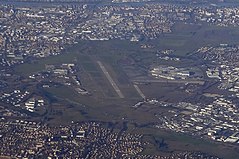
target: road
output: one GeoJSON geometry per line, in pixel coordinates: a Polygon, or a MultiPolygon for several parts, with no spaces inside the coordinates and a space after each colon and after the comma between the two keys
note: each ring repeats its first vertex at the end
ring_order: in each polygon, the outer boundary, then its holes
{"type": "Polygon", "coordinates": [[[120,98],[124,98],[124,96],[117,85],[112,78],[109,73],[106,69],[102,63],[103,62],[97,61],[98,64],[108,80],[111,84],[114,89],[120,98]]]}

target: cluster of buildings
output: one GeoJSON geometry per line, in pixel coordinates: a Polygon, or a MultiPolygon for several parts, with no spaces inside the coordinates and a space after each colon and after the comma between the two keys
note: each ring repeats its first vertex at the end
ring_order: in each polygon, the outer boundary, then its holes
{"type": "MultiPolygon", "coordinates": [[[[212,99],[208,104],[197,103],[199,104],[193,104],[184,102],[176,103],[165,103],[159,102],[160,106],[173,108],[168,111],[165,116],[159,115],[155,115],[159,118],[160,122],[157,127],[177,132],[186,133],[194,136],[210,138],[216,141],[237,144],[239,144],[239,130],[238,101],[239,94],[238,77],[239,77],[238,70],[238,60],[239,46],[230,46],[226,44],[222,44],[217,47],[202,47],[196,52],[196,56],[207,62],[206,69],[206,73],[209,78],[216,82],[220,82],[216,86],[220,89],[222,89],[228,92],[223,94],[221,93],[216,94],[208,93],[204,93],[204,97],[212,99]]],[[[162,72],[165,71],[162,67],[158,71],[162,72]]],[[[156,69],[154,72],[158,70],[156,69]]]]}
{"type": "Polygon", "coordinates": [[[150,73],[153,77],[157,78],[161,78],[171,80],[183,79],[194,78],[196,77],[194,72],[189,68],[179,68],[171,66],[165,66],[164,65],[156,67],[151,70],[150,69],[150,73]]]}
{"type": "Polygon", "coordinates": [[[195,14],[195,19],[196,21],[205,22],[212,24],[214,24],[220,26],[239,26],[239,19],[238,21],[239,15],[239,9],[236,5],[236,7],[221,7],[221,8],[216,7],[212,9],[199,9],[196,15],[195,14]]]}
{"type": "Polygon", "coordinates": [[[62,52],[66,45],[77,43],[78,39],[87,40],[103,40],[118,39],[136,41],[144,39],[154,39],[158,37],[163,33],[169,33],[176,21],[195,23],[203,23],[204,21],[218,25],[227,25],[238,26],[238,21],[239,9],[235,7],[205,7],[185,6],[169,4],[151,3],[150,4],[138,5],[101,5],[93,7],[88,5],[52,5],[48,7],[41,8],[39,7],[27,7],[4,5],[0,5],[0,55],[2,58],[1,65],[11,65],[17,63],[21,63],[32,57],[38,58],[52,55],[56,55],[62,52]]]}
{"type": "Polygon", "coordinates": [[[124,132],[114,132],[110,129],[104,128],[101,124],[93,122],[80,123],[76,123],[65,126],[52,127],[33,122],[21,120],[12,121],[0,120],[0,140],[1,138],[0,144],[2,145],[0,149],[0,156],[6,156],[20,158],[57,158],[61,157],[66,158],[110,158],[127,157],[134,156],[142,152],[144,143],[141,141],[142,135],[132,134],[127,134],[124,132]]]}
{"type": "Polygon", "coordinates": [[[194,136],[203,137],[209,138],[221,142],[228,142],[238,144],[239,142],[239,131],[238,120],[239,122],[238,113],[238,109],[236,105],[230,100],[223,97],[214,97],[213,103],[205,105],[200,104],[194,105],[190,103],[185,103],[185,102],[173,104],[172,103],[168,104],[161,105],[165,107],[170,107],[177,108],[173,111],[169,111],[169,114],[162,116],[157,116],[161,122],[156,126],[158,127],[177,132],[186,133],[194,136]]]}
{"type": "Polygon", "coordinates": [[[33,112],[35,111],[37,107],[41,107],[46,105],[46,102],[42,97],[34,95],[28,91],[18,90],[20,89],[16,89],[11,92],[7,93],[5,92],[1,92],[0,101],[2,103],[4,103],[4,105],[9,105],[14,107],[18,107],[24,110],[31,111],[29,112],[33,112]]]}
{"type": "Polygon", "coordinates": [[[73,123],[69,125],[53,127],[31,121],[21,120],[6,121],[5,119],[0,119],[0,144],[2,145],[0,148],[0,156],[6,156],[16,158],[87,158],[129,158],[133,157],[149,159],[152,158],[183,158],[188,157],[195,158],[202,157],[200,158],[210,157],[213,159],[219,159],[216,157],[199,152],[177,152],[167,156],[161,155],[156,156],[150,155],[145,155],[139,154],[144,150],[144,146],[148,144],[142,141],[142,135],[134,134],[129,134],[122,131],[114,132],[112,129],[106,128],[100,123],[93,122],[73,123]]]}
{"type": "Polygon", "coordinates": [[[183,133],[200,138],[204,138],[214,140],[218,142],[224,142],[234,144],[239,144],[239,125],[238,106],[233,100],[222,95],[216,94],[206,94],[204,95],[213,99],[210,104],[201,104],[203,103],[194,104],[187,102],[172,103],[160,101],[156,100],[156,99],[141,101],[137,103],[132,107],[136,109],[146,104],[151,105],[156,105],[161,107],[168,108],[166,111],[160,109],[158,113],[154,112],[159,121],[155,126],[158,128],[169,130],[180,133],[183,133]]]}
{"type": "Polygon", "coordinates": [[[29,78],[35,79],[39,82],[45,83],[44,85],[43,83],[43,88],[49,88],[51,84],[50,83],[59,83],[64,85],[70,87],[80,94],[83,95],[89,95],[90,93],[82,86],[80,78],[78,65],[73,63],[62,63],[64,64],[54,65],[46,65],[44,70],[40,72],[30,75],[29,78]],[[50,80],[51,82],[49,83],[50,80]]]}
{"type": "Polygon", "coordinates": [[[7,93],[6,92],[1,94],[0,99],[0,101],[5,103],[8,104],[15,106],[20,106],[20,102],[21,103],[25,100],[26,100],[27,97],[29,97],[30,92],[26,91],[18,90],[14,90],[14,91],[7,93]]]}
{"type": "MultiPolygon", "coordinates": [[[[239,92],[238,79],[239,76],[238,71],[238,56],[239,46],[230,46],[226,44],[222,44],[217,47],[202,47],[196,52],[196,56],[200,59],[204,60],[207,64],[206,72],[207,76],[213,80],[211,81],[218,81],[217,88],[230,92],[225,94],[217,94],[205,93],[204,96],[212,100],[207,104],[199,103],[195,104],[184,102],[176,103],[160,102],[156,100],[152,100],[145,102],[140,102],[133,106],[136,108],[145,104],[156,104],[162,107],[166,107],[171,108],[165,113],[160,112],[156,117],[161,121],[156,126],[156,127],[177,132],[184,133],[201,138],[208,138],[220,142],[235,144],[239,144],[239,132],[238,99],[239,92]]],[[[150,71],[153,76],[162,78],[173,79],[171,74],[177,74],[176,68],[169,66],[156,67],[150,71]]]]}
{"type": "MultiPolygon", "coordinates": [[[[45,57],[58,54],[62,52],[66,45],[73,44],[76,40],[76,35],[68,32],[73,25],[75,25],[74,21],[77,17],[75,11],[71,8],[69,9],[65,7],[49,7],[44,8],[38,7],[17,7],[6,5],[0,5],[0,31],[1,29],[0,38],[0,52],[3,59],[6,59],[6,62],[2,61],[3,64],[11,65],[24,62],[26,60],[30,61],[32,57],[37,58],[45,57]]],[[[80,8],[77,12],[81,12],[80,8]]]]}
{"type": "Polygon", "coordinates": [[[1,119],[10,118],[23,118],[27,116],[27,115],[18,111],[15,111],[11,109],[5,108],[7,107],[0,106],[0,113],[1,119]]]}
{"type": "Polygon", "coordinates": [[[183,158],[181,159],[188,158],[192,159],[205,158],[216,159],[220,159],[219,157],[206,154],[206,153],[199,152],[195,152],[185,151],[187,152],[182,152],[174,153],[170,155],[166,156],[160,155],[162,156],[156,155],[158,156],[146,155],[138,155],[137,157],[141,159],[176,159],[183,158]]]}
{"type": "Polygon", "coordinates": [[[24,105],[26,110],[31,111],[29,112],[34,112],[35,111],[37,107],[41,107],[45,106],[45,103],[44,99],[37,97],[33,97],[31,98],[30,98],[26,101],[24,105]]]}
{"type": "Polygon", "coordinates": [[[165,50],[157,51],[156,57],[159,59],[167,61],[179,61],[182,60],[178,57],[173,56],[170,54],[174,53],[174,50],[168,49],[165,50]]]}
{"type": "Polygon", "coordinates": [[[189,6],[168,4],[152,3],[142,5],[115,5],[103,6],[97,7],[90,20],[88,20],[83,24],[79,24],[75,31],[80,34],[81,39],[90,40],[101,40],[120,39],[125,40],[138,41],[142,39],[154,39],[158,37],[164,33],[170,33],[175,22],[179,22],[192,23],[198,24],[205,23],[222,26],[238,26],[239,22],[238,20],[239,12],[239,7],[227,7],[205,6],[197,7],[199,6],[189,6]]]}
{"type": "Polygon", "coordinates": [[[239,46],[229,46],[225,44],[223,44],[217,47],[204,47],[200,48],[197,52],[197,56],[208,62],[207,68],[208,67],[206,72],[208,77],[220,81],[220,83],[218,87],[220,89],[226,90],[232,93],[234,96],[239,97],[239,81],[238,83],[239,75],[239,68],[238,64],[239,56],[239,46]]]}
{"type": "Polygon", "coordinates": [[[125,40],[138,41],[144,39],[152,39],[156,38],[163,33],[167,33],[171,32],[171,27],[173,26],[174,22],[168,19],[165,13],[162,11],[164,7],[159,5],[151,6],[152,5],[146,6],[117,6],[112,5],[108,6],[98,7],[93,14],[91,20],[85,22],[85,23],[78,26],[81,31],[81,39],[90,40],[103,40],[118,39],[125,40]]]}

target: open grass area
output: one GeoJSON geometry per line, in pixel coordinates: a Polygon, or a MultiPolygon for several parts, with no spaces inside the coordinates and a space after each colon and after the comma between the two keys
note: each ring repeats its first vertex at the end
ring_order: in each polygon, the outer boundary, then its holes
{"type": "Polygon", "coordinates": [[[175,54],[180,56],[184,56],[189,53],[191,53],[201,47],[211,45],[209,46],[214,46],[218,45],[222,43],[236,44],[237,43],[239,39],[238,32],[238,27],[223,27],[204,24],[202,25],[188,24],[180,23],[176,23],[173,29],[172,33],[165,34],[160,37],[156,40],[153,40],[153,42],[158,48],[163,49],[172,49],[176,50],[175,54]]]}
{"type": "Polygon", "coordinates": [[[163,38],[160,42],[160,45],[163,45],[165,47],[180,47],[184,46],[187,41],[183,39],[184,37],[183,38],[179,37],[177,38],[179,39],[173,38],[168,37],[164,39],[163,38]]]}
{"type": "Polygon", "coordinates": [[[20,65],[15,68],[16,73],[27,76],[37,72],[41,71],[45,69],[45,65],[54,64],[71,63],[73,62],[77,55],[73,54],[65,53],[67,54],[63,54],[55,56],[51,56],[37,61],[33,63],[27,63],[20,65]]]}
{"type": "Polygon", "coordinates": [[[75,107],[67,107],[64,105],[57,104],[53,104],[51,107],[51,112],[47,115],[48,119],[47,123],[53,125],[62,125],[71,123],[73,121],[81,121],[86,120],[85,116],[84,116],[85,114],[80,110],[75,107]]]}
{"type": "Polygon", "coordinates": [[[160,154],[165,153],[165,154],[173,152],[182,151],[201,151],[210,154],[215,155],[219,157],[227,159],[231,159],[238,158],[239,154],[239,152],[237,149],[233,149],[230,147],[222,144],[218,144],[208,141],[204,139],[194,138],[196,137],[189,136],[182,134],[175,133],[173,132],[163,131],[159,129],[153,128],[137,128],[132,131],[132,132],[145,134],[144,140],[150,142],[151,144],[147,145],[150,147],[146,147],[146,149],[141,153],[144,154],[160,154]],[[159,149],[157,144],[156,144],[154,140],[155,138],[161,141],[163,139],[166,144],[167,144],[167,148],[165,149],[159,149]]]}

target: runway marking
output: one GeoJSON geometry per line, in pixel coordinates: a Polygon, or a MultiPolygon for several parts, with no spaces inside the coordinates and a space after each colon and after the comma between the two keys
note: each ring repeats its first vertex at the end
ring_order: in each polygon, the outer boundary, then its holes
{"type": "Polygon", "coordinates": [[[106,69],[102,63],[103,62],[97,61],[98,64],[108,80],[111,84],[114,89],[120,98],[124,98],[124,96],[117,85],[112,78],[109,73],[106,69]]]}

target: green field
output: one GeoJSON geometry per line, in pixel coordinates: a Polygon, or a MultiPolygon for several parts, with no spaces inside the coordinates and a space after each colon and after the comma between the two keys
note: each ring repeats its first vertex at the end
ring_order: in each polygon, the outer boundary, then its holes
{"type": "Polygon", "coordinates": [[[201,47],[211,45],[209,46],[214,46],[218,45],[222,43],[237,44],[239,39],[238,34],[238,27],[223,27],[208,25],[201,25],[189,24],[177,23],[174,27],[172,33],[166,34],[165,34],[158,39],[157,40],[153,40],[154,44],[158,46],[158,48],[165,49],[172,49],[176,50],[176,55],[183,56],[189,53],[191,53],[201,47]]]}

